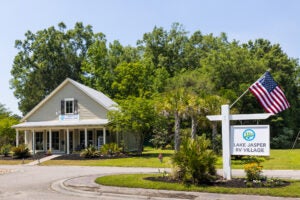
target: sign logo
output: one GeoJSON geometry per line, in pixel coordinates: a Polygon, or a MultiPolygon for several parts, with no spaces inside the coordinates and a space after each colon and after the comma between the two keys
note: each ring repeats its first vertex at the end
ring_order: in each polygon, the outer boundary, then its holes
{"type": "Polygon", "coordinates": [[[252,141],[255,137],[255,132],[251,129],[246,129],[243,133],[243,138],[247,141],[252,141]]]}

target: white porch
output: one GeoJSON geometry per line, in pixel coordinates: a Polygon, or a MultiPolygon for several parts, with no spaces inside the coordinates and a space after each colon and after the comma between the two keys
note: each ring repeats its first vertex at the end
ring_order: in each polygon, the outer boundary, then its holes
{"type": "Polygon", "coordinates": [[[64,153],[69,154],[73,152],[78,151],[87,147],[90,145],[95,146],[99,148],[111,140],[111,136],[109,132],[105,126],[108,122],[106,120],[99,123],[99,120],[85,120],[79,123],[67,121],[66,122],[56,121],[56,124],[54,121],[48,122],[24,122],[13,127],[16,129],[16,145],[19,146],[19,135],[22,134],[24,135],[24,142],[34,155],[37,152],[45,152],[50,151],[53,153],[64,153]]]}

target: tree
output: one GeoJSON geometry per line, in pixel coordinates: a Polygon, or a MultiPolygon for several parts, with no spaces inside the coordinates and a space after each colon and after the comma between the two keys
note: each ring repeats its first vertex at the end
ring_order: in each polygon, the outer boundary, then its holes
{"type": "Polygon", "coordinates": [[[108,113],[108,117],[111,122],[111,126],[117,131],[121,133],[128,134],[133,134],[135,138],[138,145],[138,153],[142,154],[144,139],[146,134],[151,132],[156,120],[159,120],[155,111],[153,101],[151,100],[140,97],[128,97],[128,98],[119,102],[119,109],[108,113]]]}
{"type": "Polygon", "coordinates": [[[16,116],[11,114],[11,112],[6,108],[4,107],[6,106],[0,103],[0,146],[10,144],[14,144],[15,140],[15,130],[10,127],[14,125],[18,123],[19,123],[19,117],[16,116]]]}
{"type": "MultiPolygon", "coordinates": [[[[83,62],[82,67],[83,74],[82,79],[84,84],[93,88],[101,91],[113,98],[120,95],[112,85],[117,81],[116,78],[117,73],[115,70],[120,71],[115,68],[122,68],[122,66],[118,67],[120,65],[125,65],[129,63],[135,63],[139,62],[140,58],[137,49],[129,46],[123,47],[120,42],[116,40],[111,43],[110,42],[107,48],[106,41],[106,37],[102,34],[96,34],[96,40],[89,48],[86,57],[83,62]]],[[[131,94],[127,94],[124,96],[128,96],[131,94]]]]}
{"type": "Polygon", "coordinates": [[[88,48],[94,41],[94,34],[90,25],[84,27],[82,23],[76,23],[74,29],[66,30],[66,27],[64,23],[59,23],[57,29],[53,26],[35,33],[28,31],[25,35],[26,39],[24,41],[16,40],[15,45],[19,52],[15,57],[11,73],[13,77],[10,84],[14,90],[14,94],[19,101],[19,108],[24,115],[29,111],[46,96],[51,92],[64,80],[68,77],[78,81],[82,75],[81,65],[88,48]]]}
{"type": "Polygon", "coordinates": [[[198,125],[198,119],[201,117],[206,116],[204,115],[208,112],[208,108],[206,108],[206,103],[204,99],[199,97],[194,94],[188,94],[187,101],[187,113],[191,119],[191,138],[194,139],[196,138],[196,134],[198,125]]]}
{"type": "MultiPolygon", "coordinates": [[[[219,96],[215,95],[210,95],[205,98],[205,106],[208,112],[208,114],[213,115],[219,115],[221,111],[221,105],[228,103],[228,100],[225,99],[219,96]]],[[[216,152],[219,150],[215,147],[217,147],[217,136],[218,132],[217,129],[217,121],[213,121],[212,124],[212,146],[214,151],[216,152]]]]}
{"type": "Polygon", "coordinates": [[[149,33],[145,33],[142,40],[137,41],[138,46],[144,53],[143,57],[148,60],[152,63],[155,69],[161,68],[165,68],[171,76],[173,76],[181,71],[181,69],[188,67],[184,62],[185,61],[184,56],[185,50],[185,46],[188,41],[187,33],[179,23],[174,23],[171,28],[169,32],[160,27],[154,27],[153,31],[149,33]]]}
{"type": "Polygon", "coordinates": [[[149,97],[153,93],[152,89],[152,79],[153,81],[152,69],[142,63],[138,62],[134,63],[123,63],[117,66],[114,71],[115,77],[115,79],[111,86],[114,91],[115,89],[116,95],[117,99],[124,99],[128,97],[128,96],[143,97],[149,97]]]}
{"type": "Polygon", "coordinates": [[[174,147],[176,152],[180,150],[180,123],[181,119],[185,113],[186,111],[186,106],[185,108],[186,102],[186,91],[182,88],[176,88],[176,89],[166,92],[159,97],[157,101],[157,106],[158,112],[162,113],[164,115],[169,116],[173,116],[174,118],[174,147]]]}
{"type": "Polygon", "coordinates": [[[0,103],[0,117],[4,117],[9,115],[10,113],[10,111],[6,108],[4,104],[0,103]]]}

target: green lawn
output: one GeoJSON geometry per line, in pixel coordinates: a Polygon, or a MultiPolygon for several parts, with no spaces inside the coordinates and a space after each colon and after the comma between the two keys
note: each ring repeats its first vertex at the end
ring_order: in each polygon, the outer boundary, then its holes
{"type": "Polygon", "coordinates": [[[26,164],[30,162],[32,162],[32,160],[24,160],[24,163],[23,162],[23,160],[0,160],[0,165],[16,165],[20,164],[26,164]]]}
{"type": "Polygon", "coordinates": [[[170,157],[173,153],[175,151],[171,150],[162,150],[150,148],[145,148],[144,152],[143,152],[142,156],[137,156],[125,158],[111,159],[89,160],[53,160],[47,161],[42,163],[42,165],[68,165],[89,166],[110,166],[131,167],[160,167],[165,168],[170,167],[170,157]],[[163,161],[162,164],[158,158],[158,156],[161,152],[163,156],[163,161]]]}
{"type": "MultiPolygon", "coordinates": [[[[146,148],[142,156],[139,156],[127,158],[114,159],[92,160],[52,160],[42,163],[42,165],[66,165],[89,166],[109,166],[144,167],[170,167],[170,157],[174,151],[172,150],[159,150],[150,148],[146,148]],[[158,158],[159,153],[163,153],[163,161],[161,164],[158,158]]],[[[295,150],[271,150],[270,157],[265,157],[265,160],[262,164],[264,169],[296,169],[300,170],[300,148],[295,150]]],[[[232,160],[232,169],[243,169],[243,161],[237,160],[232,160]]],[[[217,163],[217,168],[222,168],[222,157],[220,156],[217,163]]]]}
{"type": "Polygon", "coordinates": [[[300,181],[291,181],[290,185],[285,187],[271,188],[230,188],[211,186],[195,186],[193,185],[187,186],[183,184],[173,183],[169,183],[146,180],[144,180],[145,177],[154,176],[158,176],[158,174],[125,174],[121,175],[112,175],[108,176],[100,177],[95,180],[96,183],[106,185],[124,187],[140,188],[159,189],[171,190],[182,191],[187,191],[208,192],[217,193],[238,194],[267,195],[271,196],[292,197],[300,197],[300,190],[299,192],[300,185],[300,181]]]}
{"type": "MultiPolygon", "coordinates": [[[[270,155],[269,157],[265,157],[265,161],[261,163],[264,169],[285,169],[296,170],[294,169],[300,170],[300,149],[296,149],[294,150],[271,150],[270,155]]],[[[232,160],[232,168],[235,169],[243,169],[243,162],[239,161],[232,160]]],[[[218,165],[217,168],[222,168],[222,158],[220,157],[218,161],[218,165]]]]}

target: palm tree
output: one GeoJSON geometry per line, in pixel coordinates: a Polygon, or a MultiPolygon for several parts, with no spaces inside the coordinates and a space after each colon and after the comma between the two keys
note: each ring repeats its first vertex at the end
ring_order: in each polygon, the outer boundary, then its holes
{"type": "MultiPolygon", "coordinates": [[[[227,100],[221,97],[216,95],[211,95],[213,96],[208,96],[205,98],[206,108],[208,109],[208,113],[211,115],[216,115],[220,114],[221,110],[221,105],[228,103],[227,100]]],[[[213,150],[216,150],[216,140],[218,132],[217,131],[217,121],[213,121],[212,124],[212,142],[213,150]]]]}
{"type": "Polygon", "coordinates": [[[195,140],[199,117],[203,117],[208,111],[207,107],[206,109],[206,104],[205,99],[199,97],[192,93],[190,93],[186,96],[188,96],[187,101],[187,113],[191,119],[191,138],[195,140]]]}
{"type": "Polygon", "coordinates": [[[185,104],[186,106],[186,92],[184,88],[176,88],[163,94],[163,97],[158,100],[158,102],[157,106],[158,110],[166,116],[174,115],[174,144],[175,150],[177,153],[180,149],[180,125],[181,119],[184,114],[186,111],[185,104]]]}

